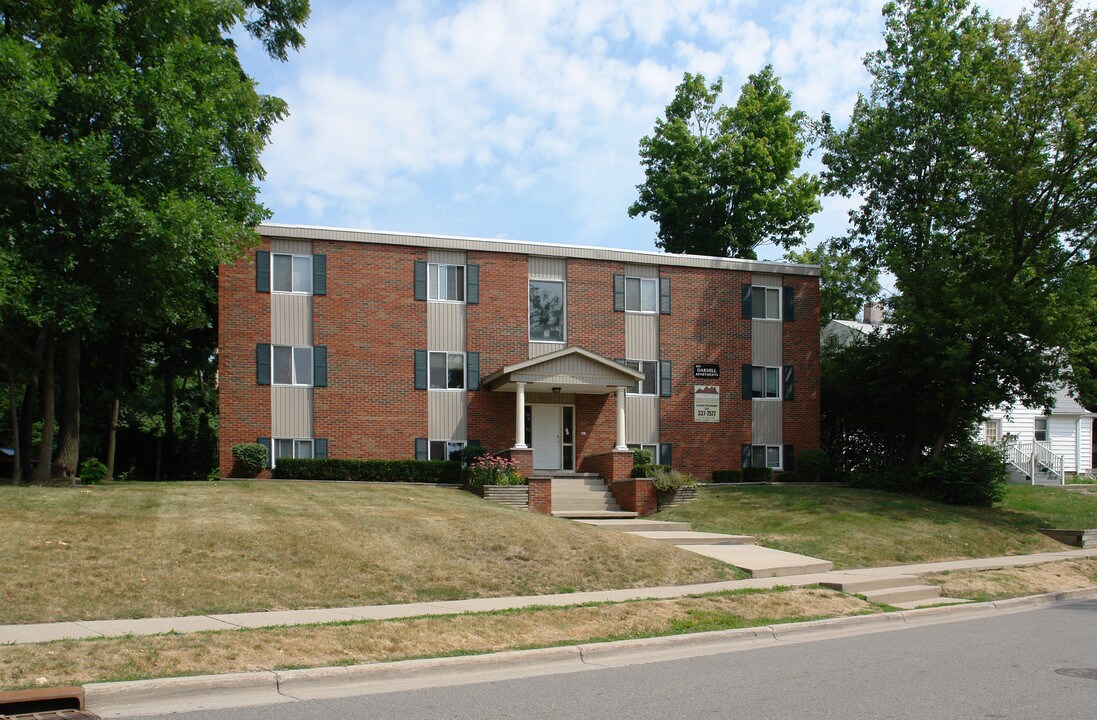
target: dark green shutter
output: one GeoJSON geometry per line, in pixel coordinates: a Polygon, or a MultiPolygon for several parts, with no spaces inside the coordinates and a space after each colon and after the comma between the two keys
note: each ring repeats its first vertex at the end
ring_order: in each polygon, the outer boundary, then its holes
{"type": "Polygon", "coordinates": [[[753,394],[752,379],[752,366],[748,364],[742,364],[742,391],[741,395],[742,399],[752,399],[753,394]]]}
{"type": "Polygon", "coordinates": [[[614,274],[613,279],[613,291],[614,295],[613,306],[615,312],[623,312],[625,309],[625,276],[622,274],[614,274]]]}
{"type": "Polygon", "coordinates": [[[415,261],[414,266],[414,299],[423,301],[427,300],[427,261],[415,261]]]}
{"type": "Polygon", "coordinates": [[[256,361],[256,372],[257,384],[262,385],[271,385],[271,344],[257,344],[256,361]]]}
{"type": "Polygon", "coordinates": [[[414,388],[418,390],[426,390],[428,386],[427,365],[428,360],[427,355],[427,351],[421,350],[414,350],[414,388]]]}
{"type": "Polygon", "coordinates": [[[326,387],[328,384],[328,375],[327,346],[313,346],[313,387],[326,387]]]}
{"type": "Polygon", "coordinates": [[[258,251],[256,254],[256,288],[257,292],[269,293],[271,288],[270,267],[270,251],[258,251]]]}
{"type": "Polygon", "coordinates": [[[480,390],[480,352],[466,352],[466,364],[467,390],[480,390]]]}
{"type": "Polygon", "coordinates": [[[265,468],[271,468],[272,448],[272,439],[269,437],[257,437],[257,443],[264,446],[266,450],[266,459],[264,465],[265,468]]]}
{"type": "Polygon", "coordinates": [[[795,288],[787,285],[782,288],[783,310],[783,320],[787,322],[791,322],[795,320],[795,288]]]}
{"type": "Polygon", "coordinates": [[[480,265],[466,265],[466,303],[471,304],[478,304],[480,300],[480,265]]]}
{"type": "Polygon", "coordinates": [[[749,319],[752,318],[752,285],[745,283],[741,285],[742,294],[741,317],[745,319],[749,319]]]}
{"type": "Polygon", "coordinates": [[[794,370],[792,365],[787,365],[783,367],[782,378],[782,394],[783,400],[788,401],[794,400],[794,370]]]}
{"type": "Polygon", "coordinates": [[[746,468],[752,466],[752,446],[749,444],[743,444],[741,447],[741,467],[746,468]]]}
{"type": "Polygon", "coordinates": [[[671,314],[671,279],[668,277],[659,277],[659,313],[665,315],[671,314]]]}
{"type": "Polygon", "coordinates": [[[670,466],[672,463],[672,443],[659,443],[659,464],[670,466]]]}
{"type": "Polygon", "coordinates": [[[471,439],[466,442],[466,446],[469,447],[481,447],[481,442],[478,440],[473,440],[471,439]]]}
{"type": "Polygon", "coordinates": [[[671,361],[660,361],[660,384],[659,393],[661,397],[670,397],[672,390],[672,372],[671,361]]]}
{"type": "Polygon", "coordinates": [[[327,272],[326,255],[320,254],[314,254],[312,257],[312,267],[313,295],[326,295],[327,272]]]}
{"type": "Polygon", "coordinates": [[[782,469],[790,472],[795,470],[795,461],[794,446],[791,444],[784,444],[782,452],[782,469]]]}
{"type": "Polygon", "coordinates": [[[317,459],[328,459],[328,440],[321,438],[314,438],[313,443],[313,456],[317,459]]]}
{"type": "Polygon", "coordinates": [[[429,442],[427,438],[415,438],[415,460],[429,460],[429,442]]]}

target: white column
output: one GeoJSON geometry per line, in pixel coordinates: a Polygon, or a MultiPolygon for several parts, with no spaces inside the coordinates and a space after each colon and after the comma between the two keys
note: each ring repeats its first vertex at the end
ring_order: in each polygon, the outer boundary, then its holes
{"type": "Polygon", "coordinates": [[[615,450],[619,451],[628,449],[626,443],[625,418],[625,387],[618,387],[616,393],[617,404],[616,421],[616,433],[617,437],[615,450]]]}
{"type": "Polygon", "coordinates": [[[515,424],[516,438],[514,446],[515,449],[525,449],[527,446],[524,441],[525,435],[525,414],[524,410],[525,404],[525,382],[517,382],[515,395],[516,399],[516,420],[515,424]]]}

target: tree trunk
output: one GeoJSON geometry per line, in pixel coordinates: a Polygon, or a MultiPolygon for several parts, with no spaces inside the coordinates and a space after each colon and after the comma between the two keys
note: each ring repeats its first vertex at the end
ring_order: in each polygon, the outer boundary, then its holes
{"type": "Polygon", "coordinates": [[[55,410],[54,365],[55,345],[53,332],[51,327],[47,332],[47,336],[41,384],[42,388],[42,417],[43,421],[42,436],[38,451],[38,463],[33,475],[34,482],[45,484],[51,480],[51,461],[55,427],[55,410]]]}
{"type": "Polygon", "coordinates": [[[6,351],[10,420],[12,429],[13,450],[14,450],[13,466],[11,479],[13,484],[18,485],[22,483],[22,456],[19,440],[20,436],[19,425],[19,413],[16,406],[16,392],[15,388],[16,380],[15,369],[11,351],[12,343],[8,323],[3,322],[3,334],[6,351]]]}
{"type": "Polygon", "coordinates": [[[164,394],[164,428],[162,458],[170,466],[174,459],[175,441],[174,410],[174,384],[175,376],[173,362],[168,358],[164,358],[161,363],[161,368],[163,372],[164,394]]]}
{"type": "Polygon", "coordinates": [[[111,409],[108,432],[106,455],[106,465],[107,469],[105,479],[112,480],[114,476],[117,438],[117,430],[120,407],[120,398],[122,389],[123,369],[123,364],[125,356],[124,343],[119,343],[118,354],[113,380],[111,409]]]}
{"type": "Polygon", "coordinates": [[[19,427],[18,443],[19,453],[23,460],[23,480],[28,482],[32,480],[33,455],[32,431],[36,418],[35,414],[38,404],[39,386],[46,355],[49,332],[47,328],[43,327],[39,331],[35,346],[35,356],[36,364],[29,376],[26,383],[21,411],[21,421],[19,427]]]}
{"type": "Polygon", "coordinates": [[[54,465],[55,476],[75,478],[78,471],[80,431],[80,332],[77,327],[63,334],[61,341],[61,383],[58,451],[54,465]]]}

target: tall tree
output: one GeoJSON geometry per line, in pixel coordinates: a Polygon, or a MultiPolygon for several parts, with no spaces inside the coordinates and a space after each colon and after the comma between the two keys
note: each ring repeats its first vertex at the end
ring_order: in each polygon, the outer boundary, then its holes
{"type": "Polygon", "coordinates": [[[878,269],[860,262],[851,254],[843,251],[829,242],[823,242],[815,248],[806,248],[801,251],[791,250],[785,254],[785,259],[790,262],[819,265],[821,270],[820,291],[820,322],[823,326],[835,319],[856,319],[866,302],[876,297],[881,291],[878,269]]]}
{"type": "Polygon", "coordinates": [[[638,186],[639,198],[628,210],[630,217],[648,215],[659,225],[657,246],[671,253],[687,253],[755,259],[755,247],[770,242],[787,249],[802,243],[805,235],[813,229],[809,217],[820,208],[818,179],[808,173],[795,174],[805,151],[806,115],[792,109],[790,95],[781,86],[770,65],[745,82],[735,107],[716,104],[723,87],[722,78],[707,86],[703,75],[686,73],[662,119],[657,119],[654,134],[640,140],[640,158],[645,170],[645,182],[638,186]]]}
{"type": "Polygon", "coordinates": [[[896,385],[897,397],[929,400],[911,404],[908,462],[919,462],[928,436],[929,457],[937,458],[949,441],[964,434],[972,418],[1001,403],[1046,404],[1065,367],[1061,353],[1076,322],[1077,306],[1062,300],[1093,260],[1097,188],[1097,24],[1093,10],[1074,11],[1070,0],[1037,0],[1034,11],[1014,20],[994,20],[972,8],[967,0],[903,0],[885,5],[885,47],[865,59],[873,80],[870,94],[858,100],[848,129],[830,132],[824,140],[827,187],[833,191],[864,197],[860,207],[851,212],[851,230],[842,243],[893,274],[899,295],[891,301],[893,333],[908,335],[919,350],[908,359],[923,369],[909,372],[921,385],[896,385]]]}
{"type": "MultiPolygon", "coordinates": [[[[123,324],[139,334],[208,324],[201,295],[218,262],[235,258],[257,241],[253,227],[269,214],[257,200],[257,182],[264,173],[258,159],[275,122],[287,112],[282,100],[257,93],[254,81],[242,70],[229,32],[241,24],[262,42],[271,56],[283,60],[304,41],[299,29],[308,16],[308,0],[149,0],[131,5],[98,0],[65,0],[0,5],[0,97],[15,98],[10,109],[0,102],[0,113],[20,119],[13,131],[0,126],[0,146],[8,152],[0,166],[0,188],[12,191],[10,207],[0,215],[0,230],[35,301],[24,313],[30,325],[45,332],[51,348],[41,371],[58,363],[60,395],[58,473],[75,473],[79,442],[80,354],[89,337],[123,324]]],[[[41,413],[52,416],[52,399],[44,399],[41,413]]],[[[53,377],[43,377],[42,387],[53,388],[53,377]]]]}

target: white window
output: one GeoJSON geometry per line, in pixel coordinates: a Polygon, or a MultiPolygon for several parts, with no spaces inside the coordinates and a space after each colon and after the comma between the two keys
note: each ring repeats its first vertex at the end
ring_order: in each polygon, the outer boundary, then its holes
{"type": "Polygon", "coordinates": [[[630,449],[642,449],[650,452],[652,459],[652,463],[658,464],[659,460],[658,445],[652,444],[630,443],[626,446],[630,449]]]}
{"type": "Polygon", "coordinates": [[[460,265],[452,265],[429,263],[428,268],[428,299],[434,301],[465,302],[465,267],[460,265]]]}
{"type": "Polygon", "coordinates": [[[767,467],[773,469],[778,469],[782,468],[781,459],[782,450],[780,446],[752,445],[751,467],[767,467]]]}
{"type": "Polygon", "coordinates": [[[531,280],[529,284],[529,338],[531,342],[556,342],[563,343],[565,339],[565,286],[563,282],[555,281],[531,280]]]}
{"type": "Polygon", "coordinates": [[[751,296],[751,313],[753,319],[764,319],[781,320],[781,292],[780,288],[760,286],[753,286],[751,296]]]}
{"type": "Polygon", "coordinates": [[[631,312],[655,313],[658,309],[657,304],[657,280],[652,278],[625,277],[625,310],[631,312]]]}
{"type": "Polygon", "coordinates": [[[271,253],[271,262],[272,292],[306,294],[312,294],[312,257],[308,255],[296,255],[271,253]]]}
{"type": "Polygon", "coordinates": [[[752,366],[752,398],[780,399],[780,386],[781,368],[777,367],[752,366]]]}
{"type": "Polygon", "coordinates": [[[276,345],[271,347],[272,353],[273,385],[311,386],[313,382],[313,353],[311,347],[284,346],[276,345]]]}
{"type": "Polygon", "coordinates": [[[313,457],[313,441],[309,439],[275,438],[273,442],[274,457],[272,461],[272,467],[276,467],[278,458],[308,459],[313,457]]]}
{"type": "Polygon", "coordinates": [[[1000,421],[995,419],[993,419],[984,421],[984,439],[987,444],[996,444],[1001,440],[1000,421]]]}
{"type": "Polygon", "coordinates": [[[429,388],[433,390],[461,390],[465,388],[465,357],[463,353],[429,352],[428,357],[429,388]]]}
{"type": "Polygon", "coordinates": [[[642,395],[658,395],[658,377],[659,373],[658,366],[658,361],[644,360],[626,360],[624,364],[628,367],[644,374],[644,379],[634,384],[627,389],[627,394],[642,395]]]}
{"type": "Polygon", "coordinates": [[[461,458],[454,458],[454,453],[458,452],[466,446],[466,442],[462,441],[438,440],[429,440],[429,452],[428,459],[434,461],[443,461],[461,458]]]}
{"type": "Polygon", "coordinates": [[[1044,416],[1034,418],[1034,439],[1038,442],[1047,442],[1048,438],[1048,418],[1044,416]]]}

